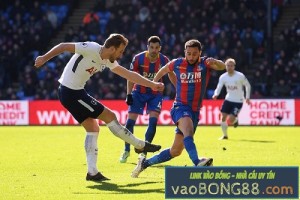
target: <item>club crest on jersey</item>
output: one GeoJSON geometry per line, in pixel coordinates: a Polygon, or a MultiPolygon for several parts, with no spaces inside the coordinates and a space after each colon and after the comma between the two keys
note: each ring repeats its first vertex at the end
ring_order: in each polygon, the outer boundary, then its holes
{"type": "Polygon", "coordinates": [[[203,69],[203,67],[199,64],[197,67],[197,71],[202,71],[203,69]]]}
{"type": "Polygon", "coordinates": [[[100,70],[101,73],[106,67],[106,65],[101,65],[99,70],[100,70]]]}
{"type": "Polygon", "coordinates": [[[91,104],[96,105],[98,103],[94,100],[91,100],[91,104]]]}

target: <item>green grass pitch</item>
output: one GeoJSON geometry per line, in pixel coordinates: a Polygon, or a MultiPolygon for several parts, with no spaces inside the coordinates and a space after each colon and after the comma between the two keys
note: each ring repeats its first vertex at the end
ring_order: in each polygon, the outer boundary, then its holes
{"type": "MultiPolygon", "coordinates": [[[[112,200],[116,199],[127,200],[135,199],[144,200],[157,200],[164,199],[164,166],[193,166],[185,150],[181,156],[168,162],[151,167],[141,173],[139,178],[135,179],[129,177],[137,161],[137,156],[133,150],[126,164],[119,163],[119,157],[123,149],[123,141],[117,138],[104,126],[100,126],[98,167],[101,172],[112,180],[103,183],[85,182],[86,168],[84,145],[85,134],[83,128],[78,126],[49,126],[37,126],[29,127],[25,126],[11,127],[1,126],[0,131],[0,199],[36,199],[40,200],[45,199],[61,200],[72,199],[83,199],[112,200]]],[[[300,166],[300,127],[255,127],[243,126],[236,128],[229,127],[229,141],[221,141],[217,140],[221,135],[221,130],[219,126],[199,126],[196,132],[195,139],[199,155],[214,157],[214,166],[300,166]]],[[[159,126],[153,143],[161,144],[163,149],[169,147],[173,142],[175,126],[159,126]]],[[[135,127],[135,135],[144,139],[145,126],[135,127]]]]}

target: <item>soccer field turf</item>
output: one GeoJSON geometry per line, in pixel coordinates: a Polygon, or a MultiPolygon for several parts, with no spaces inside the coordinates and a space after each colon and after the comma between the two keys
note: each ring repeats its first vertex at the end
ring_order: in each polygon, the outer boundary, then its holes
{"type": "MultiPolygon", "coordinates": [[[[76,126],[65,127],[61,126],[36,126],[32,127],[20,126],[0,127],[0,199],[95,199],[119,199],[126,200],[137,199],[141,200],[148,199],[159,200],[165,198],[164,191],[164,166],[193,166],[185,150],[180,157],[168,162],[150,167],[140,174],[140,178],[136,179],[129,177],[137,161],[137,156],[133,150],[126,164],[119,163],[119,157],[124,147],[123,141],[117,138],[104,126],[100,127],[100,134],[98,142],[99,152],[98,167],[101,172],[112,180],[103,183],[85,182],[86,168],[84,145],[85,134],[82,127],[76,126]]],[[[210,127],[206,126],[199,126],[196,132],[195,139],[199,155],[214,157],[214,166],[300,166],[300,127],[241,127],[235,128],[229,127],[229,141],[221,141],[217,140],[221,135],[221,129],[217,126],[210,127]]],[[[153,143],[161,144],[163,149],[171,146],[174,136],[174,126],[159,126],[153,143]]],[[[145,126],[135,127],[135,135],[144,139],[145,126]]]]}

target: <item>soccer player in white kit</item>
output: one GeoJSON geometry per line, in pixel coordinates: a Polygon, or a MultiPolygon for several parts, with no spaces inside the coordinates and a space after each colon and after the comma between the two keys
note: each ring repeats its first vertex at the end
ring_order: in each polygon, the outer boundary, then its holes
{"type": "Polygon", "coordinates": [[[225,61],[226,68],[226,72],[220,76],[219,81],[217,87],[214,92],[213,99],[217,99],[220,93],[223,86],[225,85],[227,94],[221,108],[221,128],[224,135],[219,139],[228,139],[227,128],[228,130],[227,118],[229,123],[236,127],[238,126],[238,115],[242,107],[244,99],[244,86],[246,90],[246,94],[245,101],[249,106],[250,102],[250,94],[251,86],[248,81],[244,74],[240,72],[235,70],[236,63],[234,59],[230,58],[225,61]]]}
{"type": "Polygon", "coordinates": [[[149,152],[153,152],[157,151],[162,147],[159,145],[154,145],[136,138],[134,135],[118,122],[115,114],[110,109],[103,105],[87,93],[84,88],[87,81],[97,72],[101,72],[106,68],[130,81],[150,88],[156,91],[162,91],[165,86],[161,83],[157,83],[149,80],[134,72],[132,72],[119,65],[117,61],[122,55],[128,43],[128,39],[120,34],[111,34],[105,41],[103,46],[95,42],[65,43],[60,43],[43,55],[37,57],[35,61],[35,67],[40,67],[50,59],[64,52],[70,52],[74,54],[66,65],[62,74],[59,80],[60,85],[58,91],[59,100],[62,104],[84,128],[86,132],[85,147],[88,171],[86,176],[86,180],[91,181],[100,181],[109,180],[98,171],[97,166],[98,149],[97,144],[99,129],[98,119],[104,121],[112,133],[126,142],[134,146],[136,153],[149,152]]]}

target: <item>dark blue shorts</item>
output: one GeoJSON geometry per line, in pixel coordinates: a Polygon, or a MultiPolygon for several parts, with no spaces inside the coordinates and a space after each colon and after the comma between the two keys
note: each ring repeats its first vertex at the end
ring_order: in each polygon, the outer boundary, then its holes
{"type": "Polygon", "coordinates": [[[159,113],[161,112],[162,100],[162,94],[151,94],[145,93],[143,94],[139,92],[133,91],[132,93],[133,101],[133,105],[130,105],[128,109],[128,112],[131,113],[136,113],[142,115],[144,110],[145,106],[147,106],[146,111],[147,109],[147,113],[149,113],[149,111],[155,111],[159,113]]]}
{"type": "Polygon", "coordinates": [[[236,117],[237,117],[242,107],[243,103],[230,102],[230,101],[225,100],[222,105],[221,110],[222,113],[230,114],[235,116],[236,117]]]}
{"type": "MultiPolygon", "coordinates": [[[[193,122],[194,128],[194,134],[198,125],[199,119],[199,112],[196,112],[192,110],[190,106],[184,105],[176,105],[178,106],[174,106],[171,110],[171,116],[174,123],[177,124],[177,123],[180,118],[187,117],[191,118],[193,122]]],[[[178,134],[182,134],[182,133],[177,127],[175,131],[178,134]]]]}
{"type": "Polygon", "coordinates": [[[61,103],[72,115],[80,124],[86,119],[90,117],[95,119],[103,112],[104,108],[104,106],[99,102],[87,93],[84,89],[80,90],[73,90],[61,85],[60,85],[58,89],[58,96],[61,103]]]}

